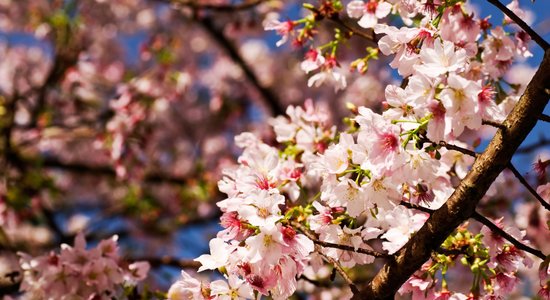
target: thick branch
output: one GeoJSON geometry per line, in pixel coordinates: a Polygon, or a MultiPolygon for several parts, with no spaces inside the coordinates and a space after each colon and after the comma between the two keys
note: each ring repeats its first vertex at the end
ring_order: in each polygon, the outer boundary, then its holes
{"type": "Polygon", "coordinates": [[[550,48],[550,44],[549,44],[524,21],[518,16],[498,0],[486,0],[495,6],[511,19],[535,41],[545,51],[550,48]]]}
{"type": "Polygon", "coordinates": [[[505,130],[499,129],[483,154],[479,155],[471,169],[444,205],[433,213],[422,227],[382,268],[367,287],[359,293],[354,295],[354,299],[393,299],[396,292],[405,281],[428,260],[432,251],[438,248],[448,235],[458,226],[475,213],[475,209],[479,201],[484,195],[501,171],[505,169],[516,150],[536,124],[537,119],[531,116],[539,116],[548,102],[549,95],[546,90],[549,89],[550,79],[550,50],[545,53],[543,61],[516,106],[504,122],[505,130]]]}
{"type": "Polygon", "coordinates": [[[543,114],[542,113],[539,117],[539,118],[541,121],[550,122],[550,116],[543,114]]]}

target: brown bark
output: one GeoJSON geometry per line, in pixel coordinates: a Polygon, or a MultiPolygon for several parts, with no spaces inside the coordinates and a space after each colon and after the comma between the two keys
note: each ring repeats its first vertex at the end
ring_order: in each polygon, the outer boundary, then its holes
{"type": "Polygon", "coordinates": [[[434,212],[420,230],[412,237],[410,241],[391,257],[369,284],[361,292],[354,295],[354,299],[393,299],[396,292],[405,281],[428,260],[432,251],[438,248],[448,235],[458,226],[474,214],[477,204],[500,173],[508,164],[514,153],[533,128],[548,102],[550,91],[550,50],[547,50],[539,68],[515,107],[503,124],[503,128],[499,129],[484,152],[477,159],[469,172],[443,206],[434,212]]]}

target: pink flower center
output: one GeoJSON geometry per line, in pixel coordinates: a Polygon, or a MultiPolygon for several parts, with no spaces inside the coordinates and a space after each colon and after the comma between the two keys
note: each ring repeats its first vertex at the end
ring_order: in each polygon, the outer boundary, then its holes
{"type": "Polygon", "coordinates": [[[240,228],[242,225],[241,221],[237,219],[237,213],[235,212],[228,212],[230,213],[225,213],[221,216],[220,220],[220,224],[225,228],[229,228],[233,227],[240,228]]]}
{"type": "Polygon", "coordinates": [[[305,54],[305,59],[308,60],[312,61],[316,61],[317,58],[319,53],[317,50],[311,49],[305,54]]]}
{"type": "Polygon", "coordinates": [[[483,87],[481,91],[478,95],[478,101],[481,103],[487,103],[492,100],[495,93],[494,89],[491,86],[487,85],[483,87]]]}
{"type": "Polygon", "coordinates": [[[299,168],[295,168],[297,169],[294,169],[289,173],[289,177],[294,180],[296,180],[300,178],[302,174],[302,172],[299,168]]]}
{"type": "Polygon", "coordinates": [[[288,243],[294,240],[295,236],[296,236],[296,232],[293,228],[289,227],[284,227],[282,231],[284,241],[288,243]]]}
{"type": "Polygon", "coordinates": [[[256,287],[259,289],[263,289],[265,284],[263,278],[257,275],[253,275],[248,278],[249,283],[254,287],[256,287]]]}
{"type": "Polygon", "coordinates": [[[469,30],[473,28],[476,24],[476,22],[473,18],[473,14],[471,15],[467,15],[463,17],[460,21],[461,26],[469,30]]]}
{"type": "Polygon", "coordinates": [[[430,105],[429,107],[430,111],[432,114],[434,119],[439,120],[443,119],[446,111],[443,105],[438,101],[433,101],[430,105]]]}
{"type": "Polygon", "coordinates": [[[50,265],[57,266],[59,262],[59,259],[57,255],[50,255],[49,260],[48,258],[48,262],[50,265]]]}
{"type": "Polygon", "coordinates": [[[370,13],[373,14],[375,13],[378,5],[378,2],[376,1],[370,1],[365,4],[365,10],[370,13]]]}
{"type": "Polygon", "coordinates": [[[319,141],[314,144],[315,150],[317,150],[318,153],[323,154],[328,147],[327,143],[323,141],[319,141]]]}
{"type": "Polygon", "coordinates": [[[264,190],[268,190],[275,187],[275,185],[271,182],[269,180],[266,176],[261,176],[263,177],[259,177],[256,181],[256,185],[259,189],[264,190]]]}
{"type": "Polygon", "coordinates": [[[287,21],[283,23],[283,27],[282,25],[281,28],[280,32],[281,34],[286,35],[292,31],[294,27],[294,22],[292,21],[287,21]]]}
{"type": "Polygon", "coordinates": [[[398,145],[398,140],[396,136],[390,133],[386,133],[382,134],[381,142],[383,150],[386,152],[395,151],[398,145]]]}
{"type": "Polygon", "coordinates": [[[424,5],[423,9],[425,14],[428,15],[435,15],[436,11],[437,12],[435,4],[433,1],[427,1],[424,5]]]}
{"type": "Polygon", "coordinates": [[[335,56],[331,55],[326,58],[326,61],[324,65],[326,68],[331,69],[339,65],[338,64],[338,63],[335,56]]]}

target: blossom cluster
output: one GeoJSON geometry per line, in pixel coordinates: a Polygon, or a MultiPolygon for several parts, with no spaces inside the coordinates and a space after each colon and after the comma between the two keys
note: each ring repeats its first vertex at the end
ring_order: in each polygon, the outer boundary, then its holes
{"type": "MultiPolygon", "coordinates": [[[[520,280],[517,275],[520,270],[532,267],[533,261],[525,253],[485,226],[483,226],[479,234],[474,234],[464,227],[460,228],[445,241],[442,245],[440,253],[436,254],[399,289],[400,294],[412,293],[413,298],[428,299],[469,299],[483,295],[485,299],[504,299],[518,287],[520,280]],[[474,277],[469,294],[453,291],[448,288],[448,283],[453,275],[448,275],[446,270],[451,268],[457,260],[471,271],[474,277]],[[439,270],[444,270],[441,278],[437,278],[434,273],[439,270]],[[443,282],[442,288],[438,290],[436,283],[441,280],[443,282]],[[455,254],[445,254],[446,251],[455,254]]],[[[528,243],[524,238],[525,232],[509,226],[504,226],[502,218],[496,221],[497,226],[521,242],[528,243]]]]}
{"type": "MultiPolygon", "coordinates": [[[[296,290],[296,279],[307,268],[323,264],[322,258],[333,259],[345,268],[373,264],[376,247],[388,254],[396,253],[424,223],[429,216],[426,209],[438,209],[454,191],[454,180],[464,178],[474,158],[466,155],[471,147],[466,136],[481,129],[483,124],[503,122],[520,89],[511,85],[508,96],[499,81],[510,67],[514,58],[532,56],[526,46],[530,38],[522,31],[507,33],[502,25],[494,27],[485,19],[477,19],[464,2],[355,0],[347,4],[346,11],[350,18],[357,19],[360,27],[371,28],[379,35],[378,50],[370,50],[366,58],[351,64],[363,71],[368,60],[382,54],[393,57],[390,66],[406,79],[401,85],[387,85],[381,114],[366,107],[349,106],[353,115],[347,129],[338,131],[328,123],[327,114],[314,108],[307,101],[305,108],[290,106],[285,117],[279,116],[271,121],[278,145],[274,147],[264,143],[251,133],[243,133],[236,138],[236,144],[244,149],[237,168],[227,171],[218,188],[229,197],[218,204],[223,213],[221,223],[224,228],[210,243],[211,253],[197,259],[203,266],[198,270],[219,269],[229,280],[233,293],[228,291],[226,282],[220,295],[217,280],[210,285],[198,281],[187,274],[171,288],[169,295],[176,299],[182,296],[201,295],[206,298],[251,293],[250,289],[275,298],[286,298],[296,290]],[[393,27],[382,22],[390,13],[399,15],[405,25],[420,24],[415,27],[393,27]],[[302,223],[318,240],[313,241],[298,232],[294,222],[302,223]],[[448,150],[445,146],[450,144],[465,151],[448,150]],[[314,248],[314,242],[324,243],[324,247],[314,248]],[[310,190],[319,192],[311,198],[310,190]]],[[[525,253],[484,227],[478,235],[473,236],[467,231],[460,231],[450,238],[449,247],[462,243],[460,250],[472,248],[463,254],[463,262],[476,275],[470,296],[502,297],[514,288],[518,270],[532,267],[532,262],[525,253]],[[483,292],[479,289],[481,269],[483,273],[483,292]]],[[[309,87],[331,81],[338,90],[346,87],[346,77],[340,69],[336,54],[339,45],[349,37],[337,30],[333,41],[308,51],[300,68],[307,73],[317,72],[308,81],[309,87]]],[[[302,45],[315,35],[316,22],[324,17],[334,17],[342,8],[340,1],[324,1],[319,8],[306,4],[312,15],[296,21],[267,20],[265,30],[275,30],[284,37],[276,44],[281,45],[292,36],[295,44],[302,45]]],[[[411,278],[402,290],[431,299],[467,299],[464,294],[447,290],[446,283],[437,291],[434,271],[449,267],[449,259],[444,254],[440,261],[433,261],[411,278]]],[[[508,233],[523,242],[524,233],[506,228],[508,233]]],[[[514,1],[510,7],[521,12],[514,1]]]]}
{"type": "Polygon", "coordinates": [[[24,299],[110,299],[123,296],[125,292],[124,287],[134,286],[146,277],[150,267],[149,262],[136,262],[129,264],[122,261],[118,252],[117,236],[101,241],[97,246],[87,249],[84,235],[80,232],[75,238],[74,247],[62,243],[60,253],[53,252],[41,256],[33,257],[24,253],[20,253],[21,266],[24,272],[20,290],[25,292],[24,299]]]}
{"type": "MultiPolygon", "coordinates": [[[[338,137],[334,127],[329,126],[327,113],[314,108],[309,101],[304,108],[290,106],[287,111],[288,117],[279,117],[271,121],[278,141],[282,147],[278,149],[261,142],[252,133],[243,133],[236,138],[236,144],[244,148],[238,168],[226,170],[224,179],[219,183],[220,190],[229,196],[218,204],[223,213],[221,223],[224,228],[210,243],[211,254],[196,258],[202,265],[199,271],[223,268],[225,275],[240,288],[244,284],[265,295],[269,294],[276,298],[286,298],[296,290],[296,277],[301,274],[306,266],[324,264],[311,254],[314,248],[311,240],[296,231],[292,224],[293,220],[307,220],[310,228],[317,234],[320,241],[372,250],[366,242],[373,239],[382,240],[383,249],[394,254],[427,219],[427,214],[410,210],[400,205],[400,201],[406,201],[432,208],[438,208],[452,191],[447,172],[459,161],[461,154],[441,149],[442,156],[438,161],[423,150],[403,148],[404,138],[399,135],[404,129],[366,108],[359,108],[355,121],[358,125],[353,134],[342,132],[338,137]],[[321,189],[319,201],[306,200],[306,210],[302,205],[304,189],[321,189]]],[[[210,296],[218,296],[208,283],[191,284],[197,280],[184,273],[184,278],[172,286],[168,296],[178,299],[186,295],[203,295],[206,286],[210,296]]],[[[369,264],[375,260],[372,256],[335,248],[322,248],[322,254],[336,260],[344,267],[369,264]]]]}
{"type": "MultiPolygon", "coordinates": [[[[232,289],[240,295],[243,289],[248,293],[254,290],[265,295],[270,295],[276,299],[286,299],[296,291],[297,279],[302,273],[314,248],[313,242],[290,225],[293,203],[299,200],[301,184],[308,185],[308,171],[305,167],[308,154],[312,160],[317,159],[313,153],[324,149],[326,141],[334,132],[324,127],[327,121],[326,114],[318,113],[309,102],[305,110],[300,107],[288,107],[287,112],[295,122],[291,123],[283,117],[273,120],[275,131],[282,134],[276,138],[282,142],[286,138],[295,139],[296,143],[283,152],[262,142],[251,133],[244,133],[236,137],[236,144],[244,149],[243,153],[239,158],[239,168],[226,170],[223,178],[219,183],[220,190],[228,195],[227,199],[220,201],[218,205],[222,211],[221,224],[225,229],[210,241],[211,254],[203,255],[196,259],[203,265],[198,271],[218,269],[222,267],[232,289]],[[301,163],[295,159],[297,152],[303,154],[301,163]]],[[[197,295],[200,286],[207,287],[210,292],[209,296],[222,298],[227,296],[227,289],[214,288],[218,283],[199,285],[192,283],[196,280],[183,273],[183,279],[172,286],[168,295],[170,299],[182,299],[189,295],[197,295]]],[[[245,298],[251,298],[251,293],[245,298]]]]}

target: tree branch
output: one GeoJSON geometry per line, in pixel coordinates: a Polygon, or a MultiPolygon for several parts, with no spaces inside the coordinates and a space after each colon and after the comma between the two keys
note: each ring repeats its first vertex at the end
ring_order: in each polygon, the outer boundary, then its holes
{"type": "Polygon", "coordinates": [[[550,139],[548,139],[543,136],[542,136],[538,142],[523,147],[518,149],[516,152],[516,154],[527,154],[543,146],[550,145],[550,139]]]}
{"type": "Polygon", "coordinates": [[[426,213],[431,214],[435,211],[433,210],[419,205],[413,204],[409,202],[401,201],[400,204],[401,205],[411,209],[415,209],[426,213]]]}
{"type": "Polygon", "coordinates": [[[339,18],[341,17],[337,14],[333,16],[328,19],[330,20],[341,27],[351,32],[355,35],[359,36],[368,41],[372,44],[376,46],[378,46],[376,41],[376,37],[374,31],[375,30],[370,30],[366,31],[363,29],[355,25],[351,25],[354,23],[349,22],[349,19],[345,19],[339,18]]]}
{"type": "Polygon", "coordinates": [[[302,274],[301,276],[297,278],[297,279],[306,281],[318,287],[330,287],[332,286],[330,282],[321,281],[312,279],[302,274]]]}
{"type": "Polygon", "coordinates": [[[449,234],[458,226],[474,214],[477,205],[495,179],[507,166],[514,153],[536,124],[537,119],[532,117],[540,115],[548,102],[548,92],[550,81],[550,49],[545,54],[542,62],[517,104],[503,123],[506,129],[499,129],[484,152],[478,156],[471,169],[442,207],[433,212],[424,225],[382,268],[369,284],[359,293],[354,294],[354,299],[393,299],[396,292],[403,283],[430,258],[431,252],[439,247],[449,234]]]}
{"type": "Polygon", "coordinates": [[[500,10],[507,16],[512,20],[523,30],[545,51],[550,48],[550,44],[547,42],[537,33],[524,21],[518,16],[498,0],[486,0],[492,4],[500,10]]]}
{"type": "Polygon", "coordinates": [[[31,111],[31,127],[36,127],[38,120],[38,118],[43,111],[46,104],[46,100],[48,89],[56,85],[63,77],[66,71],[78,62],[78,55],[82,50],[82,48],[61,47],[57,46],[53,64],[43,84],[36,89],[37,97],[37,102],[35,107],[31,111]]]}
{"type": "Polygon", "coordinates": [[[501,236],[507,240],[517,248],[526,252],[528,252],[538,257],[543,260],[547,257],[539,250],[532,248],[521,242],[516,239],[493,223],[488,219],[482,215],[475,211],[472,216],[473,219],[481,223],[489,228],[493,232],[501,236]]]}
{"type": "Polygon", "coordinates": [[[218,12],[222,12],[229,13],[239,11],[247,10],[255,7],[260,4],[268,1],[264,0],[260,0],[244,1],[238,4],[220,4],[200,3],[196,1],[169,0],[163,0],[161,1],[169,4],[173,4],[181,6],[189,7],[195,10],[208,10],[218,12]]]}
{"type": "MultiPolygon", "coordinates": [[[[366,30],[358,26],[354,22],[350,22],[350,19],[342,19],[338,14],[334,14],[326,18],[338,26],[345,29],[354,35],[356,35],[366,40],[372,45],[378,47],[375,34],[373,29],[366,30]]],[[[312,8],[308,7],[308,9],[318,16],[322,16],[322,13],[316,8],[312,8]]]]}
{"type": "MultiPolygon", "coordinates": [[[[111,177],[116,177],[116,172],[112,167],[103,165],[96,166],[78,162],[66,162],[56,157],[48,156],[46,157],[39,157],[31,158],[19,157],[20,160],[28,164],[36,164],[45,168],[61,169],[65,171],[82,174],[101,175],[111,177]]],[[[189,178],[160,173],[155,173],[151,172],[146,174],[143,180],[148,183],[161,183],[182,184],[186,182],[189,178]]]]}
{"type": "Polygon", "coordinates": [[[540,120],[546,122],[550,122],[550,116],[543,114],[542,113],[539,117],[540,120]]]}
{"type": "Polygon", "coordinates": [[[501,123],[489,120],[483,119],[482,121],[482,125],[488,125],[496,128],[503,129],[504,129],[503,125],[501,123]]]}
{"type": "Polygon", "coordinates": [[[265,103],[274,115],[281,115],[285,114],[285,109],[275,93],[271,90],[261,84],[258,78],[239,53],[237,48],[226,38],[222,31],[218,30],[211,19],[207,18],[203,18],[196,21],[209,33],[209,34],[225,51],[230,58],[243,70],[248,81],[252,84],[265,100],[265,103]]]}
{"type": "Polygon", "coordinates": [[[353,282],[349,276],[342,267],[336,260],[331,257],[328,256],[322,252],[322,250],[321,246],[317,245],[315,245],[315,249],[324,259],[324,260],[333,265],[334,269],[338,272],[350,287],[353,293],[356,294],[360,291],[359,290],[355,284],[353,282]]]}
{"type": "MultiPolygon", "coordinates": [[[[335,269],[342,277],[350,287],[354,294],[360,292],[349,276],[341,266],[338,262],[331,257],[327,256],[323,251],[320,244],[315,244],[315,251],[319,253],[328,263],[332,264],[335,269]]],[[[309,231],[304,225],[298,222],[291,222],[291,224],[309,238],[315,242],[316,239],[314,234],[309,231]]],[[[353,251],[353,247],[352,248],[353,251]]]]}
{"type": "Polygon", "coordinates": [[[475,158],[479,156],[479,154],[474,151],[452,144],[448,143],[444,141],[440,141],[439,144],[440,146],[444,147],[449,150],[453,150],[464,154],[467,155],[471,156],[475,158]]]}
{"type": "Polygon", "coordinates": [[[521,174],[513,165],[511,162],[508,165],[508,169],[510,169],[515,176],[526,189],[538,200],[545,209],[550,211],[550,204],[545,201],[527,181],[521,174]]]}
{"type": "MultiPolygon", "coordinates": [[[[497,234],[498,234],[507,240],[519,249],[530,253],[544,260],[546,256],[539,250],[533,248],[519,241],[510,235],[493,223],[488,219],[476,211],[470,217],[486,226],[492,231],[497,234]]],[[[416,209],[431,214],[436,211],[428,208],[423,207],[406,202],[402,201],[400,204],[408,208],[416,209]]],[[[435,252],[442,253],[449,250],[443,249],[439,247],[435,252]]]]}
{"type": "Polygon", "coordinates": [[[180,259],[173,257],[169,256],[157,257],[153,257],[145,256],[141,257],[132,257],[127,260],[132,261],[146,261],[150,263],[152,267],[172,266],[172,267],[192,269],[197,269],[201,267],[201,263],[197,261],[185,259],[180,259]]]}
{"type": "Polygon", "coordinates": [[[346,245],[332,243],[319,240],[315,234],[309,230],[302,224],[298,222],[292,222],[291,224],[295,227],[305,235],[316,244],[324,247],[333,248],[369,255],[377,258],[381,258],[388,257],[388,254],[378,252],[373,250],[363,248],[359,248],[355,249],[354,247],[346,245]]]}

